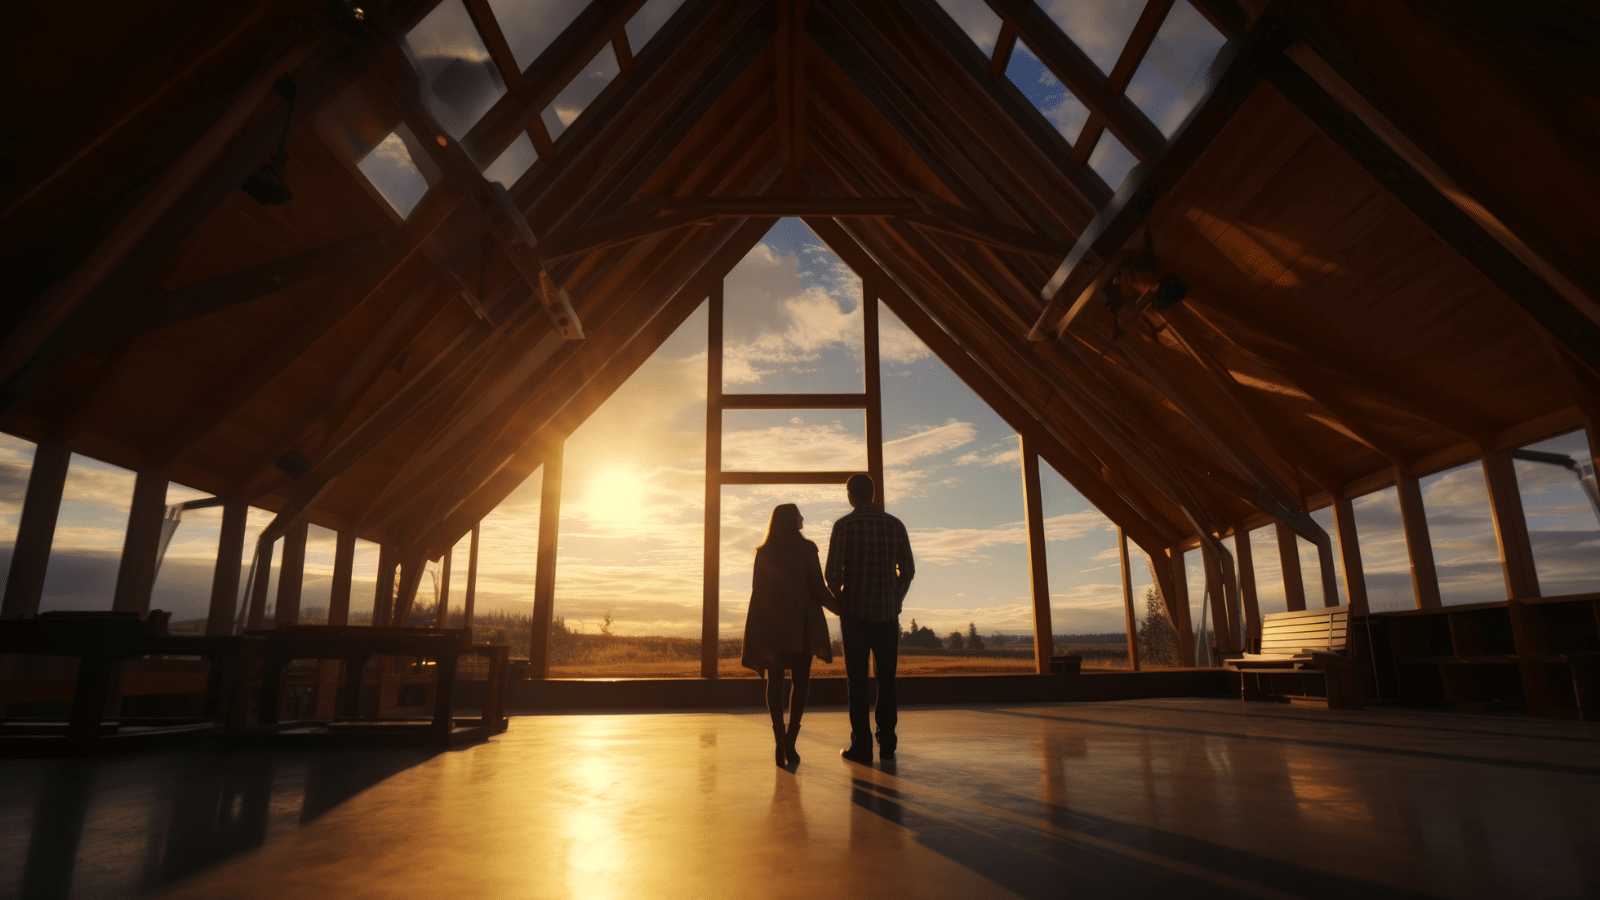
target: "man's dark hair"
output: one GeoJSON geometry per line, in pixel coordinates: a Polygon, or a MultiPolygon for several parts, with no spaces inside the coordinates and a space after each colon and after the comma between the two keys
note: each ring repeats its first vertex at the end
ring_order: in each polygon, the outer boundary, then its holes
{"type": "Polygon", "coordinates": [[[871,502],[875,489],[875,485],[871,476],[863,473],[858,473],[850,477],[847,482],[847,494],[853,500],[860,502],[871,502]]]}

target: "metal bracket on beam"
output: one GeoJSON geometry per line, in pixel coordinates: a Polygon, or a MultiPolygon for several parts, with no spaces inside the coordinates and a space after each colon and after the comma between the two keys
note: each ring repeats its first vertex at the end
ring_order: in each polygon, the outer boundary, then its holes
{"type": "Polygon", "coordinates": [[[549,277],[539,260],[536,251],[538,242],[512,198],[498,182],[489,182],[496,204],[484,211],[490,226],[515,267],[535,292],[552,322],[563,338],[570,341],[585,339],[582,326],[567,292],[549,277]]]}

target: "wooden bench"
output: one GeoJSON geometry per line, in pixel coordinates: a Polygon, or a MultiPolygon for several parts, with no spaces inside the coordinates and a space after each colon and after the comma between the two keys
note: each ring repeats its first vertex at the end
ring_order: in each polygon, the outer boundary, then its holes
{"type": "Polygon", "coordinates": [[[0,655],[15,657],[57,657],[62,659],[26,666],[13,659],[0,666],[0,754],[26,756],[82,753],[116,746],[136,748],[171,739],[215,733],[225,722],[242,721],[241,674],[253,642],[234,636],[171,636],[150,634],[136,613],[96,612],[46,612],[32,619],[0,620],[0,655]],[[124,695],[203,693],[203,714],[196,716],[143,717],[122,715],[119,711],[124,695]],[[70,700],[67,715],[38,719],[12,715],[8,705],[70,700]],[[170,657],[200,657],[190,661],[170,657]]]}
{"type": "Polygon", "coordinates": [[[1224,661],[1224,665],[1240,673],[1241,695],[1244,700],[1268,700],[1329,708],[1358,709],[1364,706],[1354,661],[1348,654],[1349,608],[1343,606],[1270,614],[1263,618],[1260,651],[1224,661]]]}

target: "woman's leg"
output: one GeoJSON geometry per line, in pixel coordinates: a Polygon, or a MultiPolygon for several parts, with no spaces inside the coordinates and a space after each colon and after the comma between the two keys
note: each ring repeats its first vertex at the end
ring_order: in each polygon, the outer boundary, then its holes
{"type": "Polygon", "coordinates": [[[778,766],[785,766],[788,761],[786,755],[787,738],[783,714],[784,699],[783,695],[784,673],[783,668],[768,668],[765,673],[767,678],[766,691],[766,700],[775,740],[775,761],[778,766]]]}
{"type": "Polygon", "coordinates": [[[791,670],[792,689],[789,706],[789,722],[786,734],[786,752],[790,763],[797,763],[800,758],[795,746],[808,696],[810,673],[810,658],[803,667],[798,667],[791,670]]]}

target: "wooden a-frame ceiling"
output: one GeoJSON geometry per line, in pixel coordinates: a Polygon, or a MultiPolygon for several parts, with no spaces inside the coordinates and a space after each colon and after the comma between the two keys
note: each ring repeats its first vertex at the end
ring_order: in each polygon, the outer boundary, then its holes
{"type": "Polygon", "coordinates": [[[261,3],[25,4],[12,11],[0,229],[5,339],[0,348],[0,428],[271,509],[392,545],[404,559],[437,556],[539,466],[546,448],[590,415],[692,311],[780,215],[801,215],[885,303],[1081,492],[1152,554],[1276,518],[1313,533],[1307,508],[1596,420],[1600,337],[1600,181],[1591,152],[1600,137],[1600,31],[1592,14],[1558,4],[1193,1],[1231,44],[1214,71],[1218,85],[1170,142],[1120,90],[1172,0],[1150,0],[1120,74],[1109,80],[1028,0],[988,0],[1005,25],[996,53],[986,57],[934,0],[688,0],[644,48],[627,48],[624,27],[643,0],[593,1],[529,67],[519,70],[487,0],[464,3],[508,90],[458,142],[431,118],[400,38],[434,3],[261,3]],[[1001,74],[1018,36],[1092,111],[1081,143],[1109,130],[1144,163],[1118,196],[1001,74]],[[403,220],[358,172],[356,152],[404,123],[432,186],[403,220]],[[537,120],[558,92],[609,41],[622,72],[553,143],[537,120]],[[266,207],[238,188],[272,154],[290,107],[272,86],[286,72],[297,85],[284,175],[294,200],[266,207]],[[540,155],[501,202],[479,171],[524,132],[540,155]],[[1183,303],[1157,310],[1149,283],[1173,274],[1189,286],[1183,303]],[[560,292],[570,298],[584,337],[562,337],[560,292]],[[1124,287],[1120,311],[1103,303],[1105,281],[1124,287]]]}

